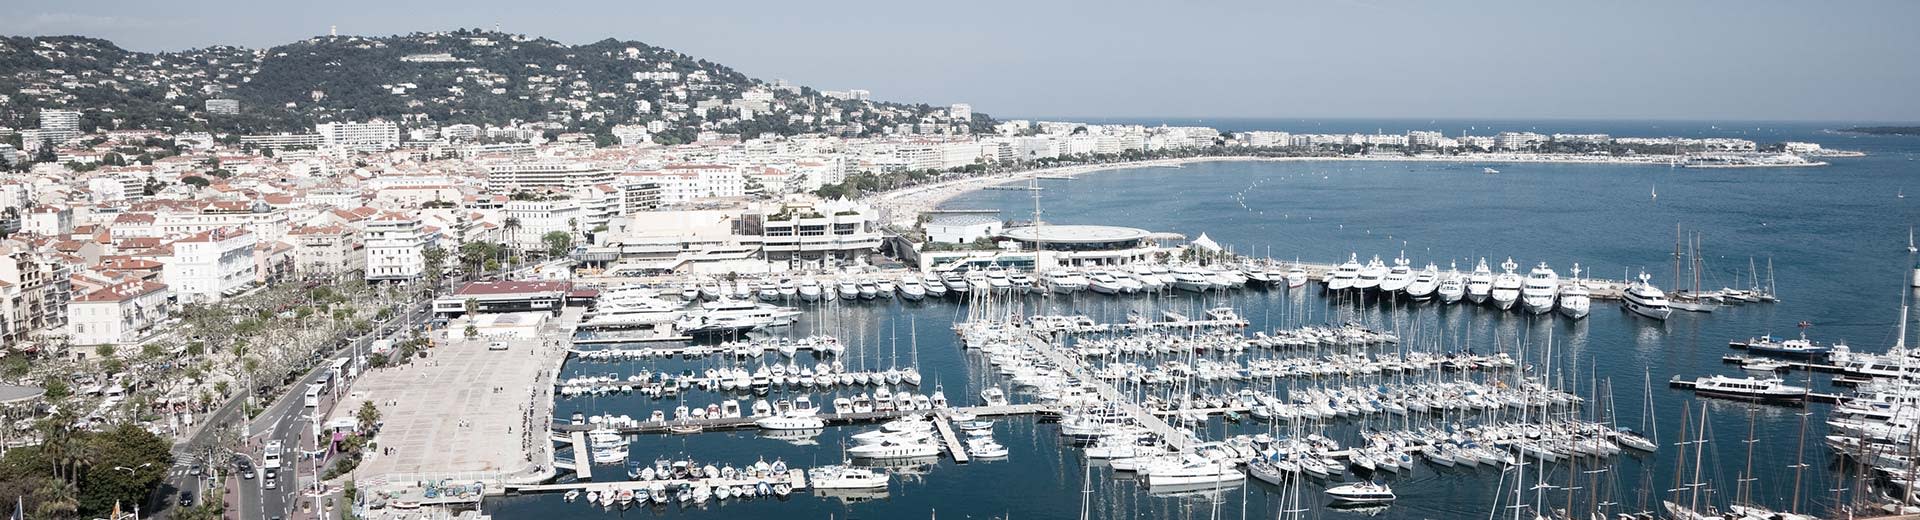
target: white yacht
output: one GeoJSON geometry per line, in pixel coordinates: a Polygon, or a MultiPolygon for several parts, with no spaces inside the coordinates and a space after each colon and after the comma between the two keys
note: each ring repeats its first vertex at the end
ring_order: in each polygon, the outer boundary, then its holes
{"type": "Polygon", "coordinates": [[[948,292],[948,288],[945,282],[935,273],[929,272],[921,276],[921,284],[927,296],[936,297],[942,297],[948,292]]]}
{"type": "Polygon", "coordinates": [[[622,296],[622,297],[601,302],[595,306],[592,312],[580,324],[580,328],[606,328],[664,323],[668,323],[680,318],[683,313],[682,304],[645,296],[622,296]]]}
{"type": "Polygon", "coordinates": [[[1196,292],[1205,292],[1215,287],[1205,273],[1193,266],[1182,266],[1175,268],[1172,272],[1173,279],[1172,284],[1175,289],[1196,292]]]}
{"type": "Polygon", "coordinates": [[[1285,277],[1286,284],[1288,288],[1296,288],[1304,286],[1307,282],[1309,277],[1305,268],[1297,262],[1287,270],[1285,277]]]}
{"type": "Polygon", "coordinates": [[[1395,259],[1393,265],[1379,284],[1380,291],[1387,293],[1395,293],[1405,291],[1414,280],[1414,274],[1409,263],[1403,253],[1395,259]]]}
{"type": "Polygon", "coordinates": [[[1088,288],[1094,292],[1109,295],[1115,295],[1124,292],[1125,288],[1121,282],[1111,274],[1105,271],[1099,270],[1090,271],[1086,277],[1089,283],[1088,288]]]}
{"type": "Polygon", "coordinates": [[[1376,504],[1389,503],[1395,500],[1396,496],[1388,485],[1381,483],[1364,482],[1328,488],[1325,493],[1336,502],[1347,504],[1376,504]]]}
{"type": "Polygon", "coordinates": [[[1637,282],[1633,283],[1623,295],[1623,308],[1640,315],[1659,320],[1667,319],[1672,311],[1669,306],[1663,291],[1649,283],[1651,276],[1644,272],[1640,272],[1637,282]]]}
{"type": "Polygon", "coordinates": [[[1135,293],[1140,292],[1146,289],[1146,283],[1130,272],[1122,269],[1115,269],[1107,272],[1119,285],[1121,293],[1135,293]]]}
{"type": "Polygon", "coordinates": [[[1559,291],[1559,276],[1545,262],[1541,262],[1529,272],[1521,291],[1522,302],[1525,309],[1529,312],[1535,314],[1549,313],[1553,310],[1559,291]]]}
{"type": "Polygon", "coordinates": [[[822,288],[821,284],[816,279],[808,278],[799,283],[796,289],[796,293],[802,301],[811,302],[817,301],[821,298],[822,288]]]}
{"type": "Polygon", "coordinates": [[[963,273],[957,272],[949,272],[941,277],[941,283],[947,291],[957,294],[965,294],[970,290],[971,284],[963,273]]]}
{"type": "Polygon", "coordinates": [[[884,488],[888,486],[889,477],[886,473],[872,469],[842,465],[830,465],[813,468],[807,471],[808,483],[813,489],[867,489],[884,488]]]}
{"type": "Polygon", "coordinates": [[[1458,271],[1456,263],[1450,263],[1449,270],[1440,277],[1440,281],[1435,291],[1439,296],[1442,303],[1449,304],[1457,303],[1464,298],[1467,292],[1467,277],[1458,271]]]}
{"type": "Polygon", "coordinates": [[[844,300],[857,300],[860,296],[860,290],[858,282],[850,277],[843,277],[838,281],[836,286],[838,297],[844,300]]]}
{"type": "Polygon", "coordinates": [[[1011,285],[1011,289],[1016,293],[1023,294],[1031,293],[1035,292],[1035,284],[1033,278],[1023,271],[1013,270],[1008,273],[1008,279],[1011,285]]]}
{"type": "Polygon", "coordinates": [[[1523,279],[1516,271],[1518,264],[1509,258],[1501,264],[1503,272],[1495,276],[1491,286],[1490,297],[1495,306],[1503,310],[1511,309],[1518,300],[1523,283],[1523,279]]]}
{"type": "Polygon", "coordinates": [[[1440,274],[1435,264],[1429,263],[1420,271],[1413,275],[1412,279],[1405,287],[1406,294],[1415,301],[1425,301],[1430,299],[1441,283],[1440,274]]]}
{"type": "Polygon", "coordinates": [[[969,270],[964,274],[964,279],[967,286],[967,290],[973,292],[988,292],[993,288],[991,280],[986,270],[969,270]]]}
{"type": "Polygon", "coordinates": [[[1570,271],[1570,281],[1560,289],[1558,309],[1560,313],[1572,319],[1580,319],[1586,317],[1590,311],[1591,301],[1591,295],[1579,277],[1581,272],[1579,264],[1575,263],[1570,271]]]}
{"type": "Polygon", "coordinates": [[[802,312],[796,308],[780,306],[747,300],[723,299],[701,304],[702,314],[712,317],[734,317],[758,321],[760,327],[772,327],[789,325],[797,321],[802,312]]]}
{"type": "Polygon", "coordinates": [[[923,285],[919,277],[909,273],[900,276],[897,288],[900,296],[904,299],[911,301],[918,301],[927,296],[927,287],[923,285]]]}
{"type": "Polygon", "coordinates": [[[1140,282],[1143,291],[1159,291],[1165,288],[1166,284],[1159,275],[1155,274],[1150,266],[1136,263],[1129,267],[1130,274],[1140,282]]]}
{"type": "Polygon", "coordinates": [[[1805,400],[1809,392],[1809,388],[1785,384],[1781,379],[1775,378],[1759,379],[1752,377],[1736,378],[1716,375],[1697,378],[1694,382],[1694,389],[1697,393],[1713,396],[1743,400],[1764,401],[1796,402],[1805,400]]]}
{"type": "Polygon", "coordinates": [[[1200,484],[1227,484],[1243,481],[1246,475],[1235,467],[1235,463],[1228,461],[1216,461],[1202,456],[1190,454],[1180,459],[1159,461],[1141,468],[1149,486],[1182,486],[1200,484]]]}
{"type": "Polygon", "coordinates": [[[918,440],[898,439],[890,439],[871,444],[856,446],[845,450],[848,455],[856,458],[869,459],[891,459],[937,457],[941,449],[929,437],[923,441],[918,440]]]}
{"type": "Polygon", "coordinates": [[[792,298],[798,295],[797,287],[794,281],[788,278],[782,278],[775,287],[781,297],[786,298],[792,298]]]}
{"type": "Polygon", "coordinates": [[[776,283],[771,280],[762,280],[756,284],[757,292],[760,299],[764,301],[777,301],[781,296],[776,283]]]}
{"type": "Polygon", "coordinates": [[[1331,291],[1340,291],[1353,288],[1363,266],[1357,261],[1357,254],[1350,253],[1350,258],[1347,262],[1340,264],[1331,272],[1327,276],[1327,289],[1331,291]]]}
{"type": "Polygon", "coordinates": [[[1004,292],[1012,290],[1013,286],[1012,282],[1005,268],[997,264],[987,267],[985,273],[989,288],[997,292],[1004,292]]]}
{"type": "Polygon", "coordinates": [[[1353,283],[1353,288],[1360,290],[1369,290],[1378,288],[1388,272],[1388,268],[1376,254],[1359,272],[1353,283]]]}
{"type": "Polygon", "coordinates": [[[1494,277],[1483,256],[1468,276],[1466,285],[1467,297],[1472,303],[1479,304],[1486,302],[1491,292],[1494,277]]]}
{"type": "Polygon", "coordinates": [[[856,286],[857,293],[860,298],[866,300],[871,300],[876,298],[879,294],[878,286],[873,280],[863,278],[857,281],[856,286]]]}
{"type": "Polygon", "coordinates": [[[1087,288],[1089,284],[1088,279],[1077,272],[1069,269],[1056,269],[1045,273],[1044,278],[1045,283],[1054,293],[1067,294],[1080,291],[1087,288]]]}

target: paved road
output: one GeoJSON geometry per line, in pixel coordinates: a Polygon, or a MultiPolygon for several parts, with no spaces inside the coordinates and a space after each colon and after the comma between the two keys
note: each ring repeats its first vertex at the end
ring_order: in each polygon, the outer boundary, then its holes
{"type": "MultiPolygon", "coordinates": [[[[430,319],[431,306],[428,300],[417,300],[411,304],[411,316],[399,315],[375,324],[374,332],[328,352],[324,360],[293,384],[246,427],[250,449],[249,457],[256,461],[267,440],[281,440],[287,452],[282,461],[276,489],[265,489],[265,478],[243,479],[236,475],[229,482],[237,483],[237,519],[290,518],[291,511],[300,504],[297,500],[298,483],[313,481],[312,461],[302,461],[298,450],[312,450],[310,411],[304,404],[304,389],[323,378],[332,360],[350,358],[354,351],[367,348],[376,338],[399,338],[407,327],[420,328],[430,319]],[[289,466],[300,465],[304,476],[296,476],[289,466]]],[[[192,490],[197,501],[206,499],[199,490],[206,486],[207,471],[197,477],[184,469],[195,463],[224,474],[234,472],[233,461],[202,461],[207,446],[213,443],[216,425],[240,424],[245,397],[241,396],[228,401],[203,419],[204,428],[174,447],[175,459],[180,462],[161,487],[158,496],[149,500],[152,518],[165,518],[176,501],[180,490],[192,490]]],[[[333,397],[329,395],[323,399],[321,410],[331,405],[333,397]]]]}

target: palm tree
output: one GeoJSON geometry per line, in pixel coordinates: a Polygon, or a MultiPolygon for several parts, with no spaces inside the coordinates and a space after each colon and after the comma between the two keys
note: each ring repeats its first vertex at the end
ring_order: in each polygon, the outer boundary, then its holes
{"type": "Polygon", "coordinates": [[[504,228],[509,232],[508,248],[517,247],[517,235],[522,226],[521,218],[508,216],[503,223],[504,228]]]}
{"type": "Polygon", "coordinates": [[[35,490],[34,494],[39,501],[35,509],[36,515],[43,518],[65,518],[78,511],[78,489],[75,483],[59,479],[47,479],[42,481],[41,485],[35,490]]]}

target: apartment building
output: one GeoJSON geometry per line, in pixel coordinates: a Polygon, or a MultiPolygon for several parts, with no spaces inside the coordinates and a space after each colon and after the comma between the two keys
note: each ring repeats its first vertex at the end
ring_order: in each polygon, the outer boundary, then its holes
{"type": "Polygon", "coordinates": [[[162,259],[164,283],[173,290],[178,301],[205,303],[216,302],[243,292],[258,280],[254,248],[259,236],[244,229],[229,227],[200,232],[171,243],[171,254],[162,259]]]}
{"type": "Polygon", "coordinates": [[[71,344],[85,346],[134,344],[157,333],[159,327],[167,321],[174,309],[171,292],[166,285],[154,281],[135,280],[106,286],[75,298],[67,306],[69,340],[71,344]]]}
{"type": "Polygon", "coordinates": [[[402,213],[388,213],[379,217],[366,221],[363,235],[365,258],[364,279],[371,281],[412,281],[425,275],[425,249],[438,243],[438,232],[425,225],[418,217],[402,213]]]}

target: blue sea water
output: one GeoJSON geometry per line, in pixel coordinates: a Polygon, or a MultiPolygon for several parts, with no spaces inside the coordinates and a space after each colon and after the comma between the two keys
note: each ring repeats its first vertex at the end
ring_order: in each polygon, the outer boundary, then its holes
{"type": "MultiPolygon", "coordinates": [[[[1480,308],[1371,302],[1344,310],[1315,291],[1247,291],[1208,298],[1118,299],[1095,295],[1030,301],[1041,312],[1077,312],[1113,320],[1130,310],[1235,305],[1261,330],[1354,318],[1436,349],[1500,350],[1540,361],[1551,336],[1554,370],[1573,375],[1573,389],[1610,394],[1619,423],[1644,429],[1644,380],[1652,380],[1652,406],[1663,444],[1677,440],[1682,407],[1696,402],[1689,392],[1665,387],[1668,377],[1738,373],[1720,362],[1728,340],[1766,333],[1791,334],[1803,319],[1816,339],[1845,341],[1860,350],[1880,350],[1892,343],[1908,270],[1906,232],[1920,216],[1903,191],[1920,190],[1919,139],[1833,133],[1849,124],[1541,121],[1347,121],[1213,120],[1164,122],[1171,125],[1204,124],[1230,130],[1271,129],[1301,132],[1360,132],[1426,129],[1483,134],[1506,130],[1553,132],[1742,137],[1765,143],[1796,139],[1870,154],[1815,168],[1726,170],[1671,169],[1666,166],[1377,162],[1198,163],[1181,168],[1133,168],[1047,182],[1043,197],[1047,222],[1123,225],[1211,238],[1244,254],[1331,263],[1351,254],[1389,258],[1402,251],[1418,264],[1458,262],[1464,271],[1479,257],[1548,263],[1562,273],[1576,261],[1595,275],[1616,279],[1643,269],[1669,284],[1676,225],[1703,238],[1706,287],[1746,286],[1754,265],[1764,278],[1770,265],[1782,302],[1731,307],[1708,315],[1680,313],[1663,324],[1635,318],[1599,301],[1588,320],[1538,319],[1480,308]]],[[[1274,518],[1282,490],[1256,482],[1207,497],[1158,497],[1103,468],[1086,469],[1077,449],[1062,446],[1055,427],[1025,419],[1003,421],[996,436],[1014,451],[1009,461],[935,464],[901,471],[884,498],[853,500],[797,494],[785,501],[758,500],[688,509],[674,507],[603,511],[549,495],[492,498],[485,509],[502,518],[646,515],[695,518],[1073,518],[1081,515],[1083,486],[1090,486],[1091,518],[1274,518]]],[[[937,382],[955,402],[969,402],[996,378],[956,345],[950,326],[967,311],[958,302],[840,304],[833,312],[812,312],[792,333],[831,332],[858,346],[845,362],[881,367],[919,362],[928,392],[937,382]]],[[[864,429],[846,426],[798,443],[747,432],[641,437],[631,458],[645,463],[661,456],[737,465],[779,457],[799,466],[839,462],[841,440],[864,429]]],[[[1474,471],[1422,465],[1409,473],[1388,476],[1401,500],[1375,515],[1384,518],[1483,518],[1512,498],[1512,482],[1489,468],[1474,471]]],[[[1792,495],[1801,409],[1754,407],[1756,498],[1784,508],[1792,495]]],[[[1712,502],[1726,504],[1745,461],[1748,405],[1713,401],[1700,479],[1712,483],[1712,502]]],[[[1599,491],[1626,510],[1670,496],[1679,462],[1670,444],[1654,455],[1617,457],[1599,491]]],[[[1820,442],[1826,405],[1811,405],[1801,510],[1826,511],[1835,501],[1834,487],[1854,486],[1820,442]]],[[[640,415],[679,404],[636,396],[562,399],[556,411],[640,415]]],[[[1027,192],[984,191],[953,199],[947,207],[1002,209],[1008,218],[1025,219],[1033,206],[1027,192]]],[[[670,360],[568,364],[568,375],[701,369],[719,362],[670,360]]],[[[1359,516],[1322,507],[1318,484],[1302,487],[1316,519],[1359,516]]],[[[1223,425],[1216,419],[1210,435],[1264,431],[1258,424],[1223,425]]],[[[1563,485],[1571,468],[1548,465],[1547,482],[1563,485]]],[[[728,397],[696,392],[683,402],[702,406],[728,397]]],[[[1552,507],[1562,507],[1566,490],[1543,492],[1552,507]]],[[[1814,374],[1813,386],[1829,390],[1825,375],[1814,374]]],[[[619,468],[597,468],[603,479],[619,468]]],[[[1355,425],[1334,430],[1350,437],[1355,425]]]]}

